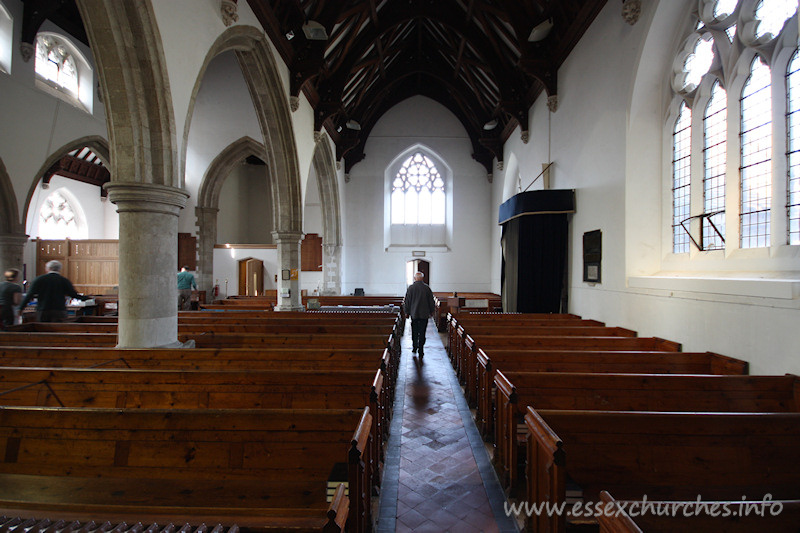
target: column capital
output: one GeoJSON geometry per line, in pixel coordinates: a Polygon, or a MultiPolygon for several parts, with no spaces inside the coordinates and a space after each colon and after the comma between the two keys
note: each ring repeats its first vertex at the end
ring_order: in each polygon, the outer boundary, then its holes
{"type": "Polygon", "coordinates": [[[294,231],[273,231],[272,234],[273,239],[276,244],[284,243],[299,243],[304,236],[304,232],[294,231]]]}
{"type": "Polygon", "coordinates": [[[219,208],[215,207],[203,206],[195,206],[195,215],[215,215],[219,212],[219,208]]]}
{"type": "Polygon", "coordinates": [[[0,233],[0,245],[13,245],[22,246],[26,244],[29,239],[29,235],[22,233],[0,233]]]}
{"type": "Polygon", "coordinates": [[[168,214],[178,216],[180,210],[185,207],[189,196],[184,190],[162,185],[141,183],[116,183],[112,181],[104,186],[108,193],[109,200],[116,205],[118,213],[127,212],[147,212],[168,214]]]}

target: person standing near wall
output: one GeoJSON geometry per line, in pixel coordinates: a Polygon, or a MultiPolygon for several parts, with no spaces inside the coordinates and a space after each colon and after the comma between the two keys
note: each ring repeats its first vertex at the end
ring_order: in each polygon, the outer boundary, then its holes
{"type": "Polygon", "coordinates": [[[19,270],[15,269],[8,269],[4,274],[5,281],[0,284],[0,330],[15,324],[15,311],[22,298],[22,287],[16,283],[19,275],[19,270]]]}
{"type": "Polygon", "coordinates": [[[192,289],[198,289],[194,275],[190,272],[188,266],[184,265],[178,275],[178,310],[191,310],[191,297],[192,289]]]}
{"type": "Polygon", "coordinates": [[[419,358],[422,359],[424,355],[424,346],[426,339],[426,330],[429,318],[433,316],[435,312],[435,303],[433,294],[429,286],[423,282],[424,275],[421,271],[414,274],[414,283],[408,287],[404,300],[404,308],[406,315],[411,317],[412,337],[412,353],[419,353],[419,358]]]}
{"type": "Polygon", "coordinates": [[[35,278],[20,305],[20,315],[28,303],[33,297],[37,297],[37,322],[64,322],[67,317],[66,300],[67,296],[85,301],[90,297],[78,294],[70,280],[61,275],[62,265],[59,261],[53,260],[46,264],[47,273],[35,278]]]}

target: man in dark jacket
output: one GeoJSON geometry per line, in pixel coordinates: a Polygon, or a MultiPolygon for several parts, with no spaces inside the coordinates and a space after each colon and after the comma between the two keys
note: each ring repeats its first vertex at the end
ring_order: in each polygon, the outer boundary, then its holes
{"type": "Polygon", "coordinates": [[[86,301],[89,297],[78,294],[69,279],[60,274],[62,266],[60,262],[53,260],[46,264],[47,273],[35,278],[20,305],[20,314],[27,304],[33,297],[37,297],[37,321],[44,322],[63,322],[67,319],[66,296],[86,301]]]}
{"type": "Polygon", "coordinates": [[[420,360],[424,354],[423,348],[426,340],[426,331],[428,319],[434,315],[435,309],[435,304],[433,294],[429,286],[423,282],[424,274],[418,271],[414,276],[414,283],[408,287],[404,301],[404,308],[406,315],[411,317],[412,339],[412,353],[419,353],[420,360]]]}

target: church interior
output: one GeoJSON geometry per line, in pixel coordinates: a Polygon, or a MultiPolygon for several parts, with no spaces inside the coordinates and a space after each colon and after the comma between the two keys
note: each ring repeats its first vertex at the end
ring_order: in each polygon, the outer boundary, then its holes
{"type": "Polygon", "coordinates": [[[608,523],[606,517],[510,516],[507,503],[567,498],[578,480],[585,501],[636,501],[641,485],[627,492],[616,453],[634,455],[670,480],[638,479],[653,500],[694,500],[698,490],[680,479],[716,476],[702,499],[759,501],[769,490],[785,511],[773,531],[798,531],[800,470],[781,466],[800,442],[800,352],[800,109],[799,25],[797,0],[0,0],[0,270],[18,269],[25,288],[56,258],[79,293],[95,296],[100,312],[55,325],[26,320],[0,334],[0,486],[25,478],[54,478],[73,504],[61,503],[53,484],[33,481],[25,504],[14,490],[0,487],[0,529],[22,532],[29,517],[91,521],[93,508],[116,525],[138,514],[153,524],[182,515],[151,503],[169,500],[172,509],[199,506],[188,522],[249,531],[760,531],[767,522],[608,523]],[[437,299],[424,360],[413,353],[402,298],[418,270],[437,299]],[[73,440],[59,476],[21,465],[27,453],[44,465],[58,444],[40,445],[61,408],[73,440]],[[327,502],[308,497],[304,479],[330,469],[329,447],[336,447],[349,493],[334,484],[327,502]],[[176,274],[184,264],[195,275],[194,311],[178,311],[176,274]],[[98,444],[91,425],[147,438],[98,444]],[[98,403],[70,406],[68,398],[92,379],[98,403]],[[137,474],[162,454],[176,460],[168,474],[137,474]],[[217,481],[189,496],[180,492],[183,476],[217,481]],[[108,503],[101,494],[148,493],[140,502],[108,503]],[[260,386],[281,398],[242,409],[260,386]],[[691,465],[670,478],[655,456],[691,465]],[[57,356],[98,371],[72,376],[57,356]],[[68,485],[81,464],[94,486],[68,485]],[[734,462],[766,474],[723,475],[734,462]],[[244,396],[228,412],[222,400],[232,387],[244,396]],[[678,440],[699,450],[693,460],[680,459],[678,440]],[[121,378],[123,368],[143,370],[137,386],[121,378]],[[185,409],[192,388],[204,391],[194,409],[185,409]],[[547,351],[549,359],[521,359],[526,351],[547,351]],[[254,510],[271,497],[277,503],[259,516],[254,510]],[[107,472],[88,458],[110,457],[107,472]],[[213,464],[215,455],[229,457],[227,470],[213,464]],[[137,407],[131,421],[110,417],[137,407]],[[316,392],[295,392],[311,378],[316,392]],[[616,393],[636,389],[636,401],[616,393]],[[582,464],[594,449],[602,458],[582,464]]]}

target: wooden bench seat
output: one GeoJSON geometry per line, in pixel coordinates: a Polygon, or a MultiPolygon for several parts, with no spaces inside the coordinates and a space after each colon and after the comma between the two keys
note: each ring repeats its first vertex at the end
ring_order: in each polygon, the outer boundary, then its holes
{"type": "Polygon", "coordinates": [[[780,376],[723,376],[699,375],[615,374],[506,372],[498,370],[494,378],[496,393],[494,404],[495,451],[494,462],[501,479],[514,492],[520,475],[519,447],[525,445],[525,439],[519,436],[519,425],[523,427],[527,406],[531,405],[537,409],[566,410],[712,412],[800,412],[800,378],[792,375],[780,376]]]}
{"type": "MultiPolygon", "coordinates": [[[[162,409],[253,409],[274,408],[297,409],[360,409],[367,404],[372,414],[372,458],[377,461],[382,457],[383,443],[388,430],[389,400],[381,371],[340,371],[298,370],[196,371],[16,368],[0,367],[0,405],[21,406],[162,409]]],[[[372,469],[375,485],[379,484],[378,469],[376,464],[372,469]]]]}
{"type": "Polygon", "coordinates": [[[507,326],[503,325],[497,327],[472,325],[465,329],[461,326],[456,328],[451,347],[457,373],[463,376],[468,365],[474,365],[476,353],[474,349],[476,338],[486,343],[486,339],[497,338],[505,339],[521,336],[529,338],[540,337],[584,337],[601,338],[636,337],[636,332],[628,329],[616,327],[594,326],[578,321],[569,321],[577,323],[573,325],[563,325],[507,326]]]}
{"type": "Polygon", "coordinates": [[[451,361],[455,363],[455,348],[460,330],[468,332],[471,327],[487,328],[495,325],[499,328],[514,327],[534,327],[538,328],[547,327],[602,327],[606,326],[601,321],[580,319],[576,317],[562,318],[553,318],[547,319],[530,317],[523,319],[515,319],[516,315],[502,315],[510,317],[502,320],[482,320],[482,317],[476,316],[467,319],[463,314],[458,317],[453,317],[448,321],[447,334],[448,343],[446,347],[451,361]]]}
{"type": "MultiPolygon", "coordinates": [[[[224,334],[229,333],[237,334],[241,333],[276,334],[284,333],[299,334],[340,334],[344,335],[357,334],[378,334],[387,336],[393,332],[392,324],[378,325],[364,325],[352,322],[346,325],[342,324],[328,324],[324,323],[312,324],[293,323],[289,324],[275,324],[265,323],[257,324],[231,323],[220,323],[216,322],[190,323],[178,322],[178,334],[202,334],[206,332],[211,332],[224,334]]],[[[30,323],[12,327],[9,331],[28,332],[69,333],[117,333],[119,327],[114,323],[30,323]]]]}
{"type": "Polygon", "coordinates": [[[651,506],[645,507],[641,502],[623,501],[618,502],[606,491],[602,491],[600,497],[605,509],[610,511],[596,515],[600,525],[600,533],[672,533],[678,531],[682,533],[706,533],[712,531],[730,533],[750,533],[758,531],[767,531],[771,533],[797,533],[800,522],[800,500],[788,500],[778,501],[762,499],[758,500],[702,501],[702,505],[697,505],[697,500],[670,502],[649,502],[651,506]]]}
{"type": "Polygon", "coordinates": [[[486,437],[493,435],[494,389],[495,374],[498,369],[504,372],[555,372],[578,373],[673,374],[745,375],[748,371],[748,362],[709,352],[598,351],[568,351],[513,350],[491,349],[488,353],[479,348],[477,359],[477,425],[486,437]]]}
{"type": "Polygon", "coordinates": [[[490,353],[502,349],[510,350],[541,351],[569,350],[576,351],[645,351],[680,352],[681,344],[655,337],[607,336],[585,336],[577,334],[572,336],[551,335],[543,336],[518,335],[514,336],[480,335],[474,337],[468,334],[464,337],[463,347],[457,355],[458,364],[457,369],[461,382],[466,385],[467,399],[473,406],[477,399],[476,392],[478,388],[477,363],[478,348],[481,348],[490,353]]]}
{"type": "MultiPolygon", "coordinates": [[[[607,490],[621,500],[642,500],[645,494],[649,500],[693,500],[700,494],[704,500],[737,500],[743,496],[771,494],[774,499],[800,499],[800,463],[796,459],[800,443],[800,413],[686,413],[585,411],[567,410],[535,410],[529,406],[524,420],[529,431],[527,457],[527,501],[559,503],[566,500],[566,483],[569,478],[581,490],[584,501],[598,501],[601,490],[607,490]]],[[[566,531],[566,516],[533,516],[529,524],[533,531],[566,531]]]]}
{"type": "Polygon", "coordinates": [[[93,519],[184,522],[188,517],[209,515],[222,524],[248,522],[261,529],[280,529],[297,520],[298,526],[307,528],[312,517],[317,519],[314,529],[330,528],[344,509],[330,509],[325,500],[326,481],[335,462],[349,463],[349,519],[353,530],[364,531],[369,525],[368,447],[370,420],[369,410],[163,410],[0,407],[0,449],[4,451],[0,471],[8,482],[0,483],[0,512],[36,516],[71,509],[93,519]],[[278,525],[270,522],[270,514],[279,517],[278,525]]]}

